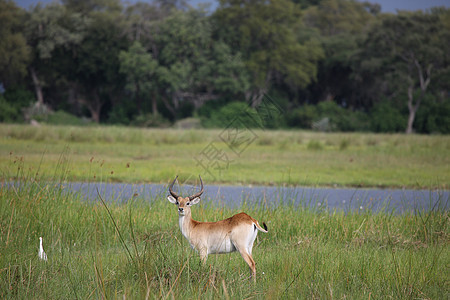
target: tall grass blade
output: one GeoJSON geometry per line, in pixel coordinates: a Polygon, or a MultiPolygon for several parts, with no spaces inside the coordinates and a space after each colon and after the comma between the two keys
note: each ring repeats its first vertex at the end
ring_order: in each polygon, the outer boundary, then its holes
{"type": "Polygon", "coordinates": [[[100,194],[98,188],[96,190],[99,198],[107,212],[111,220],[112,221],[116,231],[118,234],[122,245],[126,251],[127,252],[129,261],[133,264],[135,264],[134,258],[133,257],[128,247],[125,242],[120,230],[117,225],[114,218],[111,213],[108,207],[103,199],[100,194]]]}

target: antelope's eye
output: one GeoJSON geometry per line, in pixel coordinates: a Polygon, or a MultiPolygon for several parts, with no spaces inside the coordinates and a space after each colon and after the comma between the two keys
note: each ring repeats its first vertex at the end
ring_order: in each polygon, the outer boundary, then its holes
{"type": "Polygon", "coordinates": [[[187,202],[186,205],[190,206],[191,205],[190,202],[187,202]]]}
{"type": "Polygon", "coordinates": [[[179,205],[179,203],[180,202],[176,201],[176,205],[179,205]]]}

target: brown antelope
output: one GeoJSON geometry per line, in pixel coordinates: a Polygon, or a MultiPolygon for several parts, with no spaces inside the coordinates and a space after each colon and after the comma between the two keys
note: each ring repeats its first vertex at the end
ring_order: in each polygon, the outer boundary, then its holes
{"type": "Polygon", "coordinates": [[[224,220],[213,222],[200,222],[192,219],[191,212],[191,206],[199,202],[204,189],[202,180],[200,176],[201,188],[200,192],[188,197],[184,198],[175,193],[172,189],[175,182],[178,175],[169,187],[170,194],[167,199],[172,203],[178,206],[179,224],[182,234],[188,241],[193,249],[199,253],[201,259],[205,264],[208,254],[228,253],[238,251],[249,266],[254,280],[256,280],[256,273],[255,262],[252,257],[252,248],[258,231],[268,232],[265,223],[263,223],[264,229],[260,226],[257,220],[242,212],[224,220]]]}

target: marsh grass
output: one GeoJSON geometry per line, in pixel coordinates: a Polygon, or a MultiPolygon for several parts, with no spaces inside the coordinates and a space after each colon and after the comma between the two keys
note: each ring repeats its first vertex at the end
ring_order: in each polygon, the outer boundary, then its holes
{"type": "MultiPolygon", "coordinates": [[[[346,133],[322,133],[302,131],[271,131],[253,130],[258,137],[239,156],[232,152],[224,141],[220,139],[221,130],[208,130],[146,129],[101,126],[93,127],[8,125],[2,124],[0,128],[0,167],[2,171],[11,167],[14,161],[25,160],[28,167],[50,178],[58,166],[62,151],[70,155],[72,165],[67,165],[67,177],[68,181],[98,182],[103,181],[135,183],[139,182],[168,183],[175,174],[201,174],[208,183],[280,185],[374,187],[414,188],[419,189],[448,188],[450,181],[450,136],[401,135],[346,133]],[[214,169],[214,161],[206,171],[195,159],[211,142],[226,155],[227,161],[219,161],[220,171],[214,169]]],[[[7,174],[17,180],[13,172],[7,174]]]]}
{"type": "Polygon", "coordinates": [[[200,298],[204,299],[223,298],[227,299],[334,298],[408,299],[415,298],[444,299],[449,293],[448,263],[450,259],[449,242],[449,215],[445,198],[430,211],[418,211],[400,215],[391,212],[351,211],[330,211],[319,207],[295,206],[286,199],[277,206],[268,205],[263,197],[255,207],[244,203],[238,211],[215,205],[208,201],[193,208],[193,216],[198,220],[218,220],[243,210],[269,226],[269,234],[259,234],[254,247],[254,257],[257,263],[257,283],[253,285],[248,268],[238,253],[226,255],[210,255],[206,265],[202,265],[198,256],[188,245],[179,231],[176,209],[165,199],[165,195],[154,195],[152,199],[144,199],[137,195],[130,195],[127,203],[110,202],[99,190],[96,203],[85,201],[82,196],[65,189],[60,183],[66,181],[71,158],[63,155],[60,160],[62,165],[54,172],[53,183],[42,179],[47,177],[31,172],[22,161],[15,171],[22,180],[14,183],[3,181],[0,191],[0,298],[47,299],[125,298],[132,299],[200,298]],[[38,236],[43,236],[48,262],[38,260],[38,236]]]}

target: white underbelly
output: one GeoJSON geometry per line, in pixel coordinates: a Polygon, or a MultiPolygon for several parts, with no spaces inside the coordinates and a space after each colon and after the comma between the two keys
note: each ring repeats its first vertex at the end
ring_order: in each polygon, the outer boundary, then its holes
{"type": "Polygon", "coordinates": [[[231,241],[230,238],[226,237],[226,238],[220,240],[214,241],[210,241],[213,242],[209,244],[208,250],[208,254],[214,254],[227,253],[232,252],[237,250],[231,241]]]}

